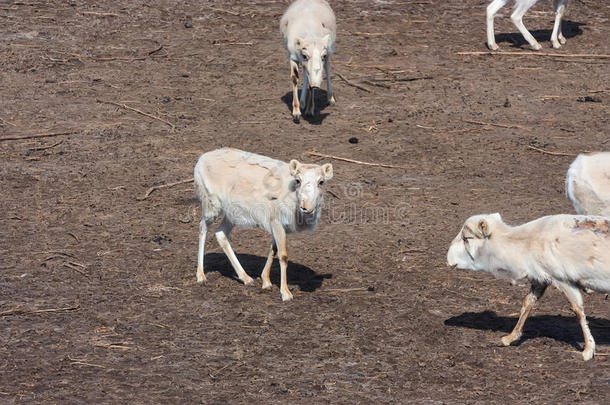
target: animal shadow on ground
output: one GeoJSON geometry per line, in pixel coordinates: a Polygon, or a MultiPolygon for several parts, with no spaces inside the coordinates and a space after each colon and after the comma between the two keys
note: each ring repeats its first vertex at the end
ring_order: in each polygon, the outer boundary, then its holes
{"type": "MultiPolygon", "coordinates": [[[[287,283],[291,285],[297,285],[301,291],[308,292],[312,292],[321,287],[324,279],[332,278],[332,274],[318,274],[308,267],[300,264],[289,261],[287,269],[287,283]]],[[[234,280],[241,283],[237,275],[230,262],[224,253],[211,253],[206,255],[204,260],[206,273],[217,271],[223,276],[234,280]]],[[[250,277],[255,278],[259,278],[267,258],[248,254],[236,254],[239,261],[250,277]]],[[[273,263],[271,270],[270,276],[272,283],[276,286],[280,286],[280,272],[278,259],[276,258],[273,263]]]]}
{"type": "MultiPolygon", "coordinates": [[[[516,344],[517,346],[526,340],[541,337],[546,337],[569,344],[578,349],[576,342],[584,342],[582,332],[576,316],[548,315],[529,316],[525,324],[522,338],[516,344]]],[[[512,317],[498,316],[494,311],[485,311],[478,313],[466,312],[445,320],[444,325],[463,327],[474,329],[500,331],[509,334],[517,323],[518,317],[512,317]]],[[[587,317],[592,334],[597,344],[610,345],[610,320],[593,317],[587,317]]]]}
{"type": "MultiPolygon", "coordinates": [[[[322,89],[317,89],[315,92],[314,116],[311,116],[303,114],[305,106],[301,105],[301,111],[303,115],[301,116],[301,120],[304,120],[313,125],[321,125],[325,118],[331,114],[327,113],[322,113],[323,110],[330,105],[327,99],[327,91],[322,89]]],[[[281,99],[287,106],[291,114],[292,112],[292,108],[293,92],[291,91],[284,95],[281,99]]],[[[299,98],[301,93],[302,90],[299,90],[299,98]]]]}
{"type": "MultiPolygon", "coordinates": [[[[495,38],[497,43],[506,42],[510,43],[512,47],[519,48],[525,45],[529,45],[521,33],[515,28],[516,32],[496,34],[495,38]]],[[[562,33],[567,40],[582,34],[583,30],[579,27],[587,23],[582,23],[570,21],[563,21],[562,26],[562,33]]],[[[552,30],[550,29],[545,29],[541,30],[534,30],[530,32],[536,40],[542,43],[550,41],[552,30]]]]}

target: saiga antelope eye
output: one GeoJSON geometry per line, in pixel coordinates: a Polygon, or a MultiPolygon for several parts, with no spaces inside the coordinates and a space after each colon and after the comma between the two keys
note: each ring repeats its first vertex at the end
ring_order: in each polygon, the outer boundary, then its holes
{"type": "Polygon", "coordinates": [[[300,179],[295,179],[295,183],[298,187],[301,183],[300,179]]]}
{"type": "Polygon", "coordinates": [[[322,180],[319,181],[319,186],[322,186],[324,183],[324,181],[322,180]]]}
{"type": "Polygon", "coordinates": [[[303,54],[302,55],[303,61],[307,61],[308,59],[307,55],[303,54]]]}

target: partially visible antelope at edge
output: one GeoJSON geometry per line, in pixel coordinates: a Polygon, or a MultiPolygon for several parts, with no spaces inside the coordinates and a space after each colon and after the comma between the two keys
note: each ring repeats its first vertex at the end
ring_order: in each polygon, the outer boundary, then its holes
{"type": "Polygon", "coordinates": [[[542,297],[548,286],[553,285],[566,295],[577,317],[584,336],[585,346],[582,354],[584,361],[593,358],[595,351],[595,342],[588,326],[580,291],[592,290],[608,294],[610,290],[610,218],[599,216],[571,215],[551,215],[517,226],[511,226],[504,223],[500,215],[496,214],[476,215],[468,218],[451,244],[447,254],[447,264],[455,268],[489,272],[497,277],[508,278],[514,282],[529,281],[531,285],[530,292],[524,299],[519,318],[512,332],[501,339],[501,345],[508,346],[521,339],[524,324],[535,304],[542,297]]]}
{"type": "MultiPolygon", "coordinates": [[[[526,40],[534,50],[540,50],[542,47],[526,28],[522,21],[525,14],[539,0],[515,0],[515,4],[511,19],[513,23],[519,30],[526,40]]],[[[562,44],[566,44],[566,40],[562,33],[561,23],[567,4],[567,0],[553,0],[555,15],[555,20],[553,30],[551,36],[551,40],[553,48],[560,48],[562,44]]],[[[487,29],[487,44],[490,50],[496,50],[499,48],[495,41],[494,26],[494,18],[496,14],[503,6],[507,4],[509,0],[493,0],[488,6],[486,11],[487,29]]]]}
{"type": "Polygon", "coordinates": [[[336,36],[336,21],[334,13],[326,0],[296,0],[288,8],[280,20],[280,30],[290,58],[290,75],[293,87],[292,115],[295,122],[299,121],[301,114],[300,105],[306,105],[304,115],[314,115],[315,89],[320,87],[323,79],[322,66],[326,74],[327,88],[327,98],[330,105],[335,103],[331,82],[330,69],[330,56],[333,52],[336,36]],[[303,82],[300,101],[298,95],[298,87],[299,65],[303,65],[303,82]]]}
{"type": "Polygon", "coordinates": [[[283,301],[291,300],[293,296],[288,288],[286,273],[288,258],[286,244],[286,235],[290,233],[313,232],[320,218],[323,200],[321,186],[333,177],[333,166],[329,163],[323,165],[305,164],[293,159],[288,163],[267,157],[235,149],[223,148],[202,154],[194,168],[194,178],[195,190],[202,207],[202,219],[200,223],[197,277],[198,283],[206,280],[204,272],[204,252],[207,229],[216,218],[224,216],[215,234],[219,244],[229,259],[239,278],[246,285],[252,284],[253,280],[243,269],[230,245],[229,235],[234,226],[245,227],[259,227],[272,234],[272,240],[267,260],[261,274],[263,289],[272,287],[269,275],[274,256],[279,253],[281,277],[280,293],[283,301]]]}
{"type": "Polygon", "coordinates": [[[566,176],[566,193],[578,214],[595,215],[602,215],[610,218],[610,152],[593,152],[595,153],[580,154],[570,166],[566,176]]]}

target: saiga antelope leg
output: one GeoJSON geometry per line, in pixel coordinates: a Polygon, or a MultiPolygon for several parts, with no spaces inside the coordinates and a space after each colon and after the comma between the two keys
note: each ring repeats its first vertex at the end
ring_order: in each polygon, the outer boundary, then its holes
{"type": "Polygon", "coordinates": [[[589,329],[585,313],[584,312],[583,301],[582,296],[578,288],[568,284],[557,282],[558,288],[565,294],[569,301],[575,314],[576,314],[584,336],[585,346],[582,355],[584,360],[587,361],[593,358],[595,351],[595,341],[589,329]]]}
{"type": "Polygon", "coordinates": [[[282,225],[276,221],[272,223],[272,229],[273,237],[276,243],[278,248],[278,252],[280,263],[281,279],[280,286],[280,290],[283,301],[287,301],[293,298],[292,294],[288,288],[287,283],[287,273],[286,275],[288,260],[286,245],[286,234],[284,229],[282,225]]]}
{"type": "Polygon", "coordinates": [[[520,339],[522,335],[522,332],[525,322],[536,303],[543,295],[548,285],[535,283],[531,283],[530,291],[525,298],[520,312],[520,316],[516,325],[510,334],[502,337],[501,341],[502,345],[507,346],[520,339]]]}
{"type": "Polygon", "coordinates": [[[273,260],[277,253],[277,247],[274,240],[272,241],[269,253],[264,267],[261,274],[261,278],[263,283],[262,286],[263,290],[271,287],[270,274],[270,270],[272,266],[273,260]]]}
{"type": "Polygon", "coordinates": [[[298,122],[301,116],[300,107],[298,96],[298,66],[296,62],[290,60],[291,71],[290,75],[293,87],[293,108],[292,113],[294,121],[298,122]]]}
{"type": "Polygon", "coordinates": [[[229,259],[240,280],[246,285],[250,285],[254,282],[252,278],[247,274],[239,262],[230,244],[229,240],[229,236],[233,226],[225,217],[220,225],[217,230],[215,234],[219,244],[229,259]]]}

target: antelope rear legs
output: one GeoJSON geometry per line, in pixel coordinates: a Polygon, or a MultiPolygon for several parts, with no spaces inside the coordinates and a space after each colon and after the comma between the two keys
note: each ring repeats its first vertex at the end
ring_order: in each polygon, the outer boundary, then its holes
{"type": "Polygon", "coordinates": [[[215,233],[217,240],[222,249],[229,259],[239,278],[245,285],[249,285],[254,282],[252,278],[248,275],[242,267],[237,258],[230,244],[229,237],[231,231],[233,226],[225,217],[215,233]]]}
{"type": "Polygon", "coordinates": [[[558,282],[557,285],[560,290],[565,294],[569,301],[575,314],[576,314],[583,333],[585,346],[582,355],[585,361],[591,360],[593,358],[595,351],[595,341],[589,329],[584,309],[582,296],[578,288],[567,284],[558,282]]]}
{"type": "Polygon", "coordinates": [[[531,311],[536,303],[543,295],[548,285],[533,283],[532,282],[530,291],[525,298],[520,312],[520,316],[516,325],[510,334],[502,337],[501,342],[502,346],[508,346],[521,338],[524,324],[531,311]]]}

